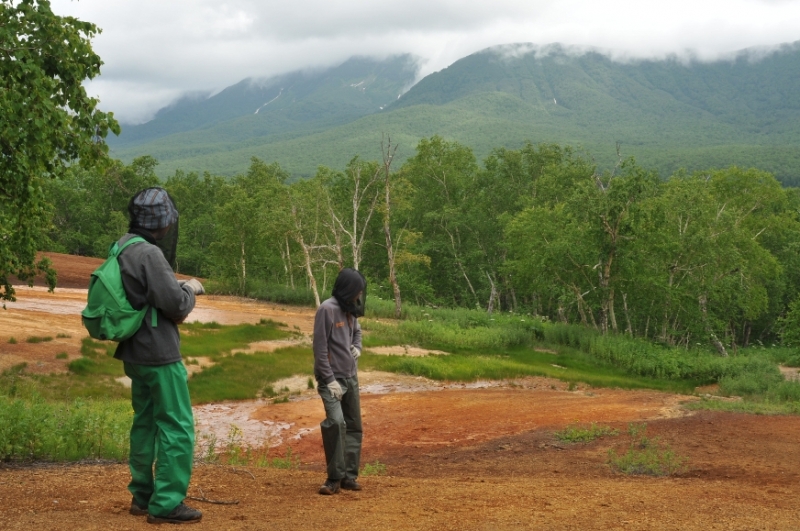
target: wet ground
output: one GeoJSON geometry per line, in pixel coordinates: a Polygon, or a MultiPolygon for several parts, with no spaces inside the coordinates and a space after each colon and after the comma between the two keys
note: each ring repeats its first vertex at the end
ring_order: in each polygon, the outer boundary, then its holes
{"type": "MultiPolygon", "coordinates": [[[[696,398],[656,392],[568,387],[555,380],[528,378],[505,382],[443,383],[384,373],[360,374],[365,435],[362,462],[385,466],[385,475],[361,477],[365,490],[324,497],[315,493],[324,476],[324,460],[318,426],[323,407],[303,375],[279,384],[299,393],[289,403],[244,402],[203,405],[196,409],[200,431],[222,435],[234,423],[246,433],[250,443],[270,445],[274,456],[283,456],[288,445],[301,462],[296,470],[197,465],[189,495],[215,501],[238,501],[234,506],[188,501],[205,512],[204,520],[192,529],[442,529],[472,530],[553,529],[800,530],[800,418],[688,411],[681,405],[696,398]],[[629,422],[647,422],[647,432],[687,459],[685,471],[668,478],[626,476],[613,472],[607,463],[609,450],[622,451],[629,443],[627,436],[605,437],[586,444],[563,444],[553,434],[567,426],[595,422],[625,431],[629,422]]],[[[117,464],[0,466],[0,529],[145,529],[145,518],[128,515],[127,468],[117,464]]],[[[20,359],[29,361],[29,369],[48,372],[63,370],[64,362],[41,349],[65,349],[74,357],[83,334],[79,319],[82,291],[58,290],[54,296],[38,290],[19,290],[20,302],[0,314],[0,367],[20,359]],[[60,334],[71,336],[46,343],[8,345],[8,338],[60,334]]],[[[254,322],[266,317],[309,331],[314,311],[222,297],[201,298],[197,311],[207,311],[218,322],[254,322]]]]}

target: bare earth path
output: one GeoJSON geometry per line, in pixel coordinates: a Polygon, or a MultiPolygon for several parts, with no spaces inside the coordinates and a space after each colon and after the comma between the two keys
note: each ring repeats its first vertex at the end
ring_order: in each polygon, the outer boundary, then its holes
{"type": "MultiPolygon", "coordinates": [[[[311,391],[286,404],[243,403],[210,405],[229,418],[239,414],[243,423],[281,427],[268,438],[275,455],[282,455],[287,445],[302,459],[299,470],[286,470],[197,465],[189,495],[217,500],[239,500],[237,506],[188,502],[204,511],[204,520],[192,529],[353,529],[512,530],[517,529],[800,530],[800,418],[702,412],[690,415],[679,404],[693,398],[648,391],[579,388],[569,392],[561,382],[530,377],[513,382],[484,382],[470,385],[437,383],[403,376],[363,373],[362,377],[365,438],[362,463],[383,463],[388,475],[363,478],[364,491],[322,498],[315,490],[324,477],[324,459],[318,427],[323,409],[311,391]],[[649,436],[658,436],[688,460],[688,471],[671,478],[628,477],[614,474],[606,464],[608,449],[627,443],[625,436],[604,438],[588,444],[569,445],[556,441],[552,432],[575,422],[597,422],[624,430],[631,421],[647,421],[649,436]]],[[[0,530],[146,529],[145,519],[128,515],[127,466],[119,464],[85,464],[77,465],[0,466],[0,530]]],[[[78,315],[69,308],[82,305],[83,291],[58,290],[54,296],[39,290],[20,290],[20,303],[0,312],[0,368],[15,360],[28,360],[30,370],[49,372],[63,370],[65,360],[56,360],[48,349],[59,348],[75,358],[82,333],[78,315]],[[46,343],[8,345],[9,336],[20,340],[32,335],[56,335],[60,329],[68,337],[46,343]]],[[[198,310],[211,312],[219,322],[249,322],[268,317],[308,331],[313,311],[226,298],[207,298],[198,310]]],[[[213,419],[212,413],[198,411],[198,418],[213,419]]]]}

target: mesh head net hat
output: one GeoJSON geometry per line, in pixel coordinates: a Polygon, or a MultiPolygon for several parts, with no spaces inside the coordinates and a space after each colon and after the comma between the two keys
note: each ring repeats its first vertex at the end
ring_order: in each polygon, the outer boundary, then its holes
{"type": "Polygon", "coordinates": [[[364,315],[367,291],[367,284],[363,275],[356,270],[350,268],[346,268],[341,270],[337,277],[333,288],[332,295],[337,301],[342,310],[355,316],[360,317],[364,315]]]}
{"type": "Polygon", "coordinates": [[[152,187],[140,191],[131,198],[128,207],[131,231],[144,230],[151,232],[168,227],[169,229],[164,237],[156,241],[156,245],[160,248],[171,267],[175,270],[177,260],[176,253],[179,230],[178,226],[179,214],[174,202],[165,189],[158,187],[152,187]]]}

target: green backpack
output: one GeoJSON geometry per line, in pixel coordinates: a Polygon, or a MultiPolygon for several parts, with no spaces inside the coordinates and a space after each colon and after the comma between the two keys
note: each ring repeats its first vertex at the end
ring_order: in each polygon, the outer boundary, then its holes
{"type": "MultiPolygon", "coordinates": [[[[138,331],[142,323],[149,305],[139,310],[135,310],[128,301],[122,280],[120,268],[117,258],[124,249],[131,245],[144,242],[143,238],[136,236],[127,241],[120,247],[117,242],[113,243],[109,250],[108,259],[92,273],[88,293],[88,302],[81,314],[84,325],[92,338],[103,340],[122,341],[131,337],[138,331]]],[[[152,311],[153,327],[156,326],[156,310],[152,311]]]]}

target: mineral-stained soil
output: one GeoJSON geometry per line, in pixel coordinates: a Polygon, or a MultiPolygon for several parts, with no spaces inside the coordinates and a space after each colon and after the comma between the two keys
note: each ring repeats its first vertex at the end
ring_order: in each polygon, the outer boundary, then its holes
{"type": "MultiPolygon", "coordinates": [[[[364,490],[322,497],[315,492],[326,476],[318,424],[324,414],[319,400],[308,388],[287,403],[214,404],[205,406],[242,421],[283,426],[271,443],[273,457],[284,456],[288,446],[301,462],[294,470],[197,464],[188,495],[213,501],[239,502],[231,505],[186,500],[204,511],[204,519],[192,529],[435,530],[614,530],[618,529],[677,530],[800,530],[800,417],[687,411],[685,403],[698,398],[647,391],[629,391],[568,386],[555,380],[527,378],[509,382],[482,382],[470,385],[433,382],[395,375],[362,373],[364,432],[363,464],[384,465],[385,475],[360,477],[364,490]],[[625,430],[631,422],[647,424],[647,436],[687,459],[684,470],[670,477],[625,476],[608,467],[609,451],[623,452],[631,442],[625,430]],[[570,425],[593,423],[620,429],[620,435],[603,437],[587,444],[560,442],[553,433],[570,425]]],[[[0,530],[120,530],[149,528],[144,518],[129,515],[128,467],[118,463],[40,464],[0,464],[0,530]]],[[[82,335],[79,317],[72,307],[86,292],[20,290],[20,304],[0,313],[0,365],[10,358],[28,361],[30,370],[63,370],[54,365],[36,366],[37,361],[62,364],[50,351],[66,350],[72,358],[82,335]],[[8,339],[59,333],[71,336],[45,343],[8,343],[8,339]]],[[[308,332],[314,311],[222,297],[198,300],[222,322],[249,322],[268,317],[308,332]]]]}

